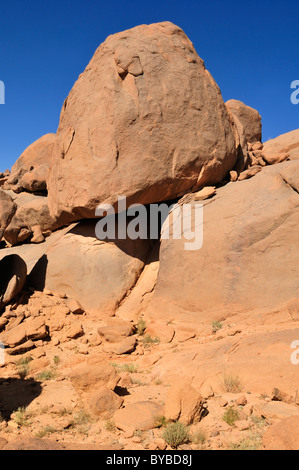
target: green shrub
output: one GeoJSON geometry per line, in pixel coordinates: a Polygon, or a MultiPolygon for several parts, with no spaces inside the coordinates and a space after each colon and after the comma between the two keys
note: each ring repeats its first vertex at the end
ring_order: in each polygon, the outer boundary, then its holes
{"type": "Polygon", "coordinates": [[[234,426],[235,422],[239,419],[239,414],[237,410],[232,407],[229,407],[225,412],[223,416],[223,421],[224,421],[231,426],[234,426]]]}
{"type": "Polygon", "coordinates": [[[175,423],[170,424],[166,427],[162,437],[168,445],[175,449],[179,446],[189,441],[190,438],[188,428],[183,424],[179,422],[175,422],[175,423]]]}
{"type": "Polygon", "coordinates": [[[140,336],[142,336],[144,333],[147,325],[146,324],[145,320],[142,318],[141,318],[138,323],[136,327],[137,331],[137,334],[140,336]]]}
{"type": "Polygon", "coordinates": [[[212,323],[212,327],[213,333],[216,333],[217,331],[222,329],[223,328],[223,324],[221,322],[217,321],[216,321],[212,323]]]}

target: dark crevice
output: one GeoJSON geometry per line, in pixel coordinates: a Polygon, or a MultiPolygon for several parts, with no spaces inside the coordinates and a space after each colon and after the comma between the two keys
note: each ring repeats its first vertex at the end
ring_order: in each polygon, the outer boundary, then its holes
{"type": "Polygon", "coordinates": [[[280,174],[280,175],[282,179],[288,187],[289,187],[295,192],[299,195],[299,190],[295,187],[289,182],[280,174]]]}

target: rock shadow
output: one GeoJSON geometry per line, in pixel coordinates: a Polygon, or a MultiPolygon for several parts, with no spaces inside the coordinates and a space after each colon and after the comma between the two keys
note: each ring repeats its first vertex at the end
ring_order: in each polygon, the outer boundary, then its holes
{"type": "Polygon", "coordinates": [[[80,222],[71,230],[68,233],[85,237],[89,237],[103,242],[104,243],[112,243],[119,249],[131,257],[138,259],[146,264],[150,253],[155,245],[160,243],[159,239],[155,240],[152,240],[148,238],[140,239],[132,239],[127,235],[123,238],[119,237],[118,230],[118,225],[116,221],[115,237],[108,237],[101,239],[96,236],[96,225],[98,221],[94,219],[87,219],[80,222]]]}
{"type": "Polygon", "coordinates": [[[37,262],[33,268],[28,276],[27,281],[28,286],[33,287],[33,285],[35,289],[39,291],[43,291],[45,287],[46,281],[47,272],[48,264],[48,258],[46,254],[44,254],[37,262]]]}
{"type": "Polygon", "coordinates": [[[24,260],[18,255],[13,254],[4,257],[0,262],[0,309],[2,309],[4,305],[8,303],[20,292],[21,292],[25,284],[27,275],[27,266],[24,260]]]}
{"type": "Polygon", "coordinates": [[[40,382],[38,382],[33,379],[1,378],[0,381],[0,416],[7,421],[9,420],[13,412],[17,411],[20,408],[25,408],[35,399],[40,395],[42,391],[42,387],[40,382]]]}

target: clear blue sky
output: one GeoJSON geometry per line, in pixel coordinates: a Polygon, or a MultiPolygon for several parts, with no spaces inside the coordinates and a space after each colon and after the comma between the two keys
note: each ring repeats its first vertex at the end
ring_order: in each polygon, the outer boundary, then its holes
{"type": "Polygon", "coordinates": [[[290,85],[293,80],[299,80],[299,0],[272,1],[268,0],[237,1],[167,0],[136,1],[80,0],[5,0],[0,3],[0,78],[6,85],[6,105],[0,105],[0,170],[10,167],[26,147],[45,133],[56,131],[62,104],[78,76],[85,68],[97,47],[109,35],[138,25],[168,20],[181,26],[194,44],[196,49],[220,87],[225,101],[231,98],[238,99],[259,110],[263,118],[263,140],[299,128],[299,106],[292,105],[290,99],[291,92],[290,85]]]}

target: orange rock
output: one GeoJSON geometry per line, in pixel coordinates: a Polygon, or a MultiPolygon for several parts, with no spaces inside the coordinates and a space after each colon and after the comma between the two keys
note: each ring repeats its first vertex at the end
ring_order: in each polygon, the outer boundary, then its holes
{"type": "MultiPolygon", "coordinates": [[[[289,154],[290,159],[293,160],[299,159],[299,129],[298,129],[282,135],[281,135],[274,139],[272,139],[264,143],[263,152],[264,153],[271,158],[271,154],[279,158],[279,154],[282,157],[289,154]]],[[[278,159],[273,163],[278,163],[278,159]]]]}
{"type": "Polygon", "coordinates": [[[102,386],[93,391],[85,398],[85,402],[89,410],[93,414],[91,415],[99,417],[102,419],[106,420],[111,419],[116,410],[117,410],[122,406],[123,402],[123,398],[118,396],[118,395],[108,388],[104,386],[102,386]]]}
{"type": "Polygon", "coordinates": [[[299,416],[292,416],[294,417],[287,418],[272,426],[267,430],[263,437],[263,445],[265,450],[299,450],[299,416]]]}
{"type": "Polygon", "coordinates": [[[192,188],[215,184],[221,181],[233,167],[237,158],[232,125],[218,87],[198,56],[192,44],[180,28],[169,22],[148,25],[142,25],[108,37],[95,53],[85,72],[80,75],[63,106],[57,135],[58,143],[49,174],[48,187],[51,211],[56,217],[63,213],[71,214],[75,218],[94,217],[96,205],[106,202],[115,204],[119,195],[127,196],[129,203],[151,203],[172,199],[192,188]],[[81,180],[78,186],[78,174],[81,180]]]}
{"type": "Polygon", "coordinates": [[[95,365],[80,364],[74,367],[73,368],[69,375],[71,382],[77,391],[81,392],[85,392],[90,390],[96,386],[104,386],[110,389],[110,390],[114,390],[120,378],[115,369],[115,368],[104,362],[103,363],[95,365]]]}
{"type": "Polygon", "coordinates": [[[0,242],[1,240],[4,232],[14,215],[16,211],[17,207],[10,196],[4,191],[0,188],[0,242]]]}
{"type": "Polygon", "coordinates": [[[157,417],[162,416],[164,411],[162,406],[156,403],[149,401],[139,402],[133,403],[117,411],[114,415],[114,419],[116,426],[120,429],[124,431],[131,430],[135,430],[146,431],[152,429],[156,426],[157,417]]]}
{"type": "Polygon", "coordinates": [[[226,102],[226,105],[234,115],[236,115],[239,120],[244,127],[245,133],[246,141],[253,144],[256,142],[261,142],[262,138],[262,130],[261,117],[259,113],[254,109],[237,100],[230,100],[226,102]]]}
{"type": "Polygon", "coordinates": [[[202,397],[199,392],[191,386],[187,384],[182,384],[175,386],[171,387],[168,392],[165,403],[165,418],[168,420],[175,421],[180,420],[183,424],[188,425],[200,420],[202,409],[203,411],[203,401],[202,397]]]}

